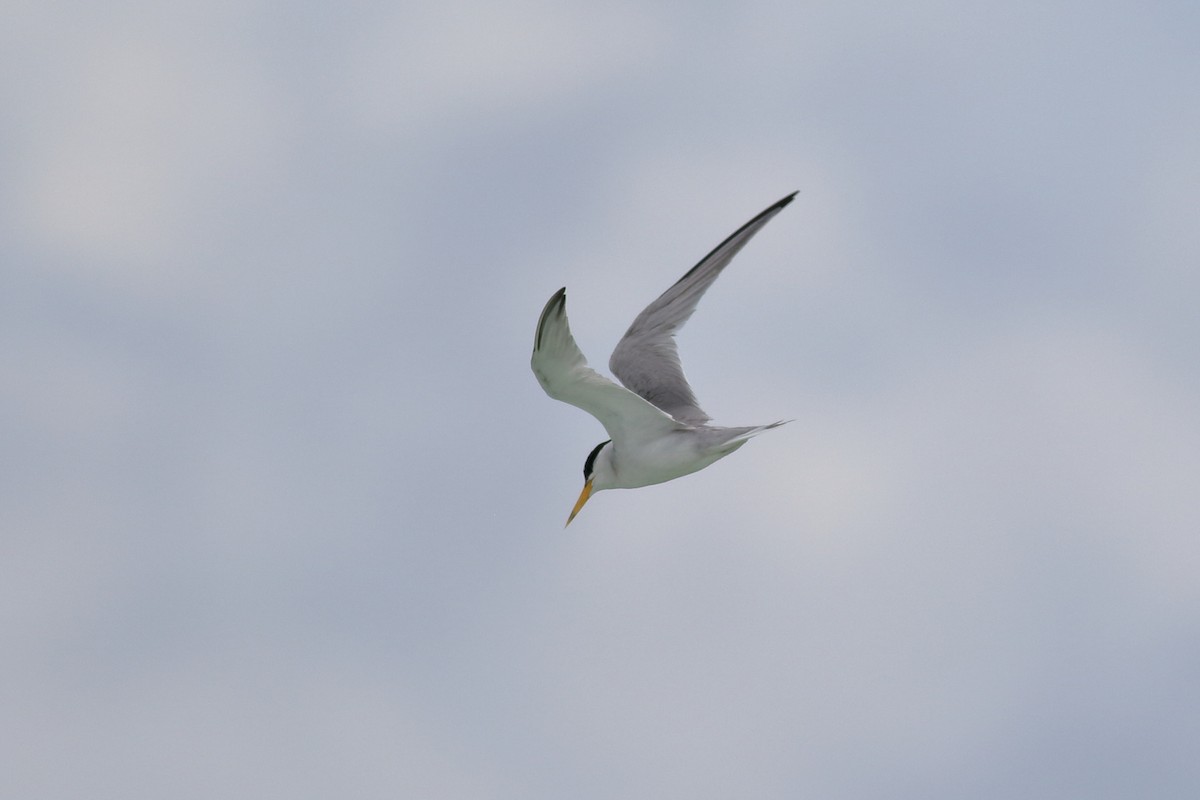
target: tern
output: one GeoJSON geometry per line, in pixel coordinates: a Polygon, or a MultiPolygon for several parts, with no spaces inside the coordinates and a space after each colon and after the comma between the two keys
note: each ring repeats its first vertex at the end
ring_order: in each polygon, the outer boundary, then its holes
{"type": "Polygon", "coordinates": [[[616,488],[635,488],[661,483],[701,470],[741,447],[751,437],[785,423],[781,421],[759,426],[720,427],[707,424],[711,418],[703,411],[685,377],[674,337],[694,312],[701,297],[745,244],[796,196],[794,192],[770,206],[729,236],[637,316],[612,353],[608,367],[623,385],[616,384],[589,367],[570,330],[566,314],[566,288],[561,288],[550,298],[539,318],[530,366],[548,396],[583,409],[598,419],[610,438],[593,448],[584,462],[584,488],[566,521],[568,526],[595,492],[616,488]]]}

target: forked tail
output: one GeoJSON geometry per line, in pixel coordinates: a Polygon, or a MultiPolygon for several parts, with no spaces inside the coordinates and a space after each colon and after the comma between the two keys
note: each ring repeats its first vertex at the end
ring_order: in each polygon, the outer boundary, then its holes
{"type": "Polygon", "coordinates": [[[758,426],[730,428],[726,429],[730,435],[728,439],[722,444],[721,448],[727,452],[731,452],[738,448],[751,438],[767,430],[778,427],[792,421],[793,420],[781,420],[766,425],[758,426]]]}

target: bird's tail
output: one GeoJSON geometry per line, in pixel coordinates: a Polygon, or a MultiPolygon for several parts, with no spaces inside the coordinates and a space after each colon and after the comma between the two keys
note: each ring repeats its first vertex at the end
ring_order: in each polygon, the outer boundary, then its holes
{"type": "Polygon", "coordinates": [[[751,438],[767,430],[786,424],[793,420],[781,420],[766,425],[756,426],[727,428],[725,430],[728,435],[726,441],[722,443],[721,448],[727,452],[733,452],[751,438]]]}

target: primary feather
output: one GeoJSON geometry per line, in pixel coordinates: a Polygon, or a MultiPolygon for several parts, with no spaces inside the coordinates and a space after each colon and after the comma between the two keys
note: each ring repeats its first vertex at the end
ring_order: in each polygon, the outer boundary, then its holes
{"type": "Polygon", "coordinates": [[[681,426],[669,416],[649,402],[591,369],[573,337],[565,311],[566,291],[564,286],[550,298],[539,319],[531,365],[536,378],[549,396],[587,411],[599,420],[615,443],[626,440],[630,434],[665,432],[681,426]]]}
{"type": "Polygon", "coordinates": [[[763,211],[727,238],[639,314],[613,351],[609,364],[611,370],[625,387],[681,422],[691,425],[703,424],[711,419],[701,408],[683,372],[674,335],[694,313],[700,299],[732,259],[763,226],[795,198],[794,192],[763,211]]]}

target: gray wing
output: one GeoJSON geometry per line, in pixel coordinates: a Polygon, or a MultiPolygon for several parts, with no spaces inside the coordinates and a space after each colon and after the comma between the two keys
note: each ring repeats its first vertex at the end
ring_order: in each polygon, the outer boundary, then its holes
{"type": "Polygon", "coordinates": [[[617,447],[624,441],[650,438],[684,426],[642,398],[591,369],[571,334],[565,311],[565,287],[550,298],[539,319],[530,367],[548,396],[586,410],[599,420],[617,447]]]}
{"type": "Polygon", "coordinates": [[[671,287],[639,314],[614,350],[609,363],[610,368],[625,387],[681,422],[691,425],[702,424],[710,419],[701,408],[683,373],[674,336],[694,312],[700,299],[723,269],[742,248],[767,222],[794,199],[796,193],[792,193],[758,214],[715,248],[671,287]]]}

